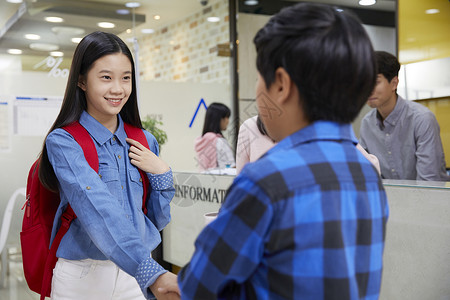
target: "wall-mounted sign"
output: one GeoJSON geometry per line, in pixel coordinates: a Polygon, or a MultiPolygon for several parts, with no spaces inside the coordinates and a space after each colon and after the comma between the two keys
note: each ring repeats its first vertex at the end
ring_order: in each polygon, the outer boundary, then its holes
{"type": "Polygon", "coordinates": [[[60,65],[64,62],[62,57],[57,57],[57,58],[50,56],[46,57],[46,58],[35,65],[34,65],[33,69],[37,70],[41,68],[45,70],[49,70],[48,72],[48,76],[51,77],[58,77],[67,78],[69,74],[69,70],[68,68],[64,68],[60,65]]]}

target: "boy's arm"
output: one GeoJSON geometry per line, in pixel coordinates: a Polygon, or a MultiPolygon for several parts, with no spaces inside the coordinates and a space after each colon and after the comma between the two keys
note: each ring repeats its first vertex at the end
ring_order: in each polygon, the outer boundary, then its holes
{"type": "Polygon", "coordinates": [[[179,272],[178,281],[182,295],[188,299],[214,299],[230,282],[241,283],[247,280],[259,264],[264,252],[264,242],[272,217],[272,208],[268,197],[251,181],[240,175],[232,185],[216,220],[209,224],[200,234],[195,243],[196,249],[190,262],[179,272]]]}

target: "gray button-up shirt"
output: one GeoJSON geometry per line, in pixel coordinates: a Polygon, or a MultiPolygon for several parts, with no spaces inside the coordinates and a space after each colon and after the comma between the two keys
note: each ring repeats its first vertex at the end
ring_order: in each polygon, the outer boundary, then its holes
{"type": "Polygon", "coordinates": [[[360,132],[360,143],[368,152],[377,156],[380,162],[382,178],[390,179],[421,180],[446,181],[450,181],[450,177],[446,174],[444,153],[440,136],[440,130],[439,125],[433,113],[427,108],[419,103],[412,101],[408,101],[398,96],[396,106],[383,122],[376,109],[371,110],[362,120],[360,132]]]}

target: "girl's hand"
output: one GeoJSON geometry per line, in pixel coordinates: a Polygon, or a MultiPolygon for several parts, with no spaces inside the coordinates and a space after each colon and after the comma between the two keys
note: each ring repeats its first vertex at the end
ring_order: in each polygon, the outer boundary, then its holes
{"type": "Polygon", "coordinates": [[[125,139],[130,145],[129,156],[133,165],[144,171],[148,173],[157,174],[161,174],[166,172],[170,170],[170,167],[150,150],[137,141],[129,138],[125,139]]]}

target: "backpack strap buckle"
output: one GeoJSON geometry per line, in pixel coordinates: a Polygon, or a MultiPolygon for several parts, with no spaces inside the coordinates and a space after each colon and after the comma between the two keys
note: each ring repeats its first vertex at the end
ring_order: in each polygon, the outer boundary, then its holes
{"type": "Polygon", "coordinates": [[[68,228],[73,220],[77,217],[76,216],[69,204],[68,206],[61,216],[61,226],[68,228]]]}

